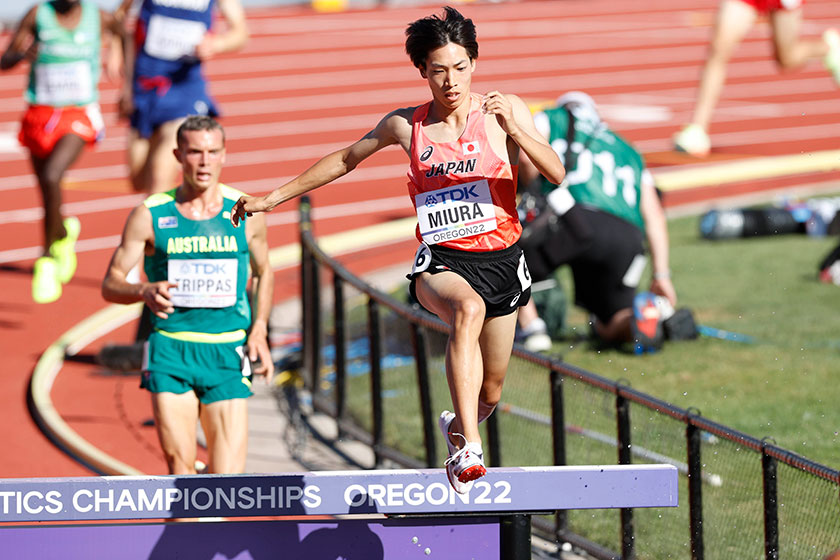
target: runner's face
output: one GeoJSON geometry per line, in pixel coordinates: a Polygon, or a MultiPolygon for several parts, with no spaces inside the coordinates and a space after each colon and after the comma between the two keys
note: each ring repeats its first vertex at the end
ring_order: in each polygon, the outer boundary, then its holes
{"type": "Polygon", "coordinates": [[[188,131],[183,135],[183,139],[175,151],[176,156],[182,166],[184,184],[203,191],[218,184],[221,172],[225,159],[225,150],[223,136],[221,130],[200,130],[198,131],[188,131]]]}
{"type": "Polygon", "coordinates": [[[430,52],[424,69],[421,69],[421,75],[427,79],[435,101],[447,108],[453,109],[461,105],[464,100],[469,99],[472,72],[475,68],[475,61],[471,61],[464,47],[453,43],[448,44],[430,52]]]}

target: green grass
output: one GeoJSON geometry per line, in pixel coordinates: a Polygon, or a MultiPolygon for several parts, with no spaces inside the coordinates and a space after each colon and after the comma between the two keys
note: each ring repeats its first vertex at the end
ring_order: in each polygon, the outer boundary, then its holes
{"type": "MultiPolygon", "coordinates": [[[[788,235],[712,242],[699,237],[696,217],[669,221],[673,278],[679,299],[678,307],[691,307],[697,323],[750,335],[757,342],[749,344],[706,338],[690,341],[667,343],[660,352],[638,356],[617,350],[594,350],[580,335],[588,332],[587,317],[580,309],[570,307],[565,325],[569,336],[555,343],[554,350],[570,363],[609,378],[628,382],[632,387],[683,408],[695,407],[706,417],[759,438],[772,437],[777,444],[834,468],[840,468],[840,428],[838,366],[840,355],[840,287],[817,282],[817,265],[838,239],[788,235]]],[[[562,275],[567,294],[572,294],[569,274],[562,275]]]]}

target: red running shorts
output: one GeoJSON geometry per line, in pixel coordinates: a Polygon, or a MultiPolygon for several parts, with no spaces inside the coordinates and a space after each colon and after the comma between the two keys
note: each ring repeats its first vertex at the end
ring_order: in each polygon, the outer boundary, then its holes
{"type": "Polygon", "coordinates": [[[800,8],[804,4],[804,0],[740,0],[743,2],[753,7],[760,13],[764,14],[781,10],[794,10],[800,8]]]}
{"type": "Polygon", "coordinates": [[[24,114],[18,138],[21,144],[30,150],[32,154],[39,158],[45,158],[50,154],[59,140],[67,134],[75,134],[91,145],[101,138],[104,128],[101,114],[97,103],[85,106],[56,107],[41,105],[31,105],[24,114]]]}

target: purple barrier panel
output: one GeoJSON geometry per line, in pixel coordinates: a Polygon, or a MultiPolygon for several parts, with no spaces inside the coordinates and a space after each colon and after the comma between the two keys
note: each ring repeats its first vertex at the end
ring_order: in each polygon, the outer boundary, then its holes
{"type": "Polygon", "coordinates": [[[455,494],[448,482],[443,469],[318,472],[301,474],[161,476],[137,477],[102,477],[0,480],[0,522],[177,518],[182,517],[217,517],[367,514],[376,513],[393,515],[551,511],[565,509],[658,507],[678,506],[678,471],[671,465],[591,466],[493,468],[464,495],[455,494]]]}
{"type": "Polygon", "coordinates": [[[312,521],[237,521],[203,523],[132,524],[8,527],[0,529],[0,549],[4,558],[50,560],[170,560],[177,558],[196,560],[256,560],[338,558],[390,559],[463,558],[500,559],[499,517],[480,518],[349,520],[338,520],[334,522],[312,521]]]}

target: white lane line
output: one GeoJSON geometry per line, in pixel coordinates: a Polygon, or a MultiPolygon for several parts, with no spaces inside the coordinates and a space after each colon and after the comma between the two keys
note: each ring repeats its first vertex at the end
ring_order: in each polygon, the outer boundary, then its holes
{"type": "MultiPolygon", "coordinates": [[[[231,142],[257,138],[278,138],[278,143],[282,137],[317,132],[355,132],[360,134],[370,128],[383,116],[382,112],[304,119],[292,119],[253,125],[228,125],[226,129],[231,142]]],[[[783,117],[836,115],[836,99],[830,99],[783,103],[761,103],[757,98],[750,102],[740,101],[742,92],[736,84],[726,90],[731,100],[724,98],[716,115],[714,123],[740,121],[746,117],[767,116],[783,117]]],[[[668,95],[659,94],[650,95],[651,101],[646,101],[645,94],[628,95],[624,94],[597,96],[605,104],[616,102],[628,105],[646,103],[671,106],[682,97],[686,108],[686,119],[693,103],[695,90],[691,87],[680,90],[671,90],[668,95]]],[[[315,158],[347,144],[350,140],[342,142],[301,146],[277,153],[276,160],[315,158]]],[[[278,100],[251,101],[226,103],[225,108],[229,118],[246,113],[265,114],[277,109],[278,100]]],[[[112,134],[96,147],[98,153],[122,152],[125,148],[126,134],[124,127],[115,127],[112,134]]],[[[0,191],[26,187],[34,184],[31,179],[25,181],[20,177],[4,178],[0,186],[0,191]]],[[[21,152],[13,154],[0,154],[0,161],[26,160],[25,154],[21,152]]],[[[658,128],[659,124],[655,123],[650,126],[616,127],[620,132],[658,128]]],[[[774,135],[760,131],[755,134],[759,139],[774,135]]],[[[762,83],[757,86],[765,90],[770,87],[770,83],[762,83]]],[[[127,171],[121,170],[116,176],[125,177],[127,171]]],[[[239,157],[237,153],[231,152],[229,158],[239,157]]],[[[673,122],[675,126],[681,121],[676,116],[673,122]]],[[[553,98],[552,94],[537,97],[553,98]]],[[[261,150],[253,153],[269,153],[261,150]]]]}
{"type": "MultiPolygon", "coordinates": [[[[61,206],[64,214],[77,216],[91,213],[131,208],[141,203],[145,197],[140,194],[107,197],[77,202],[66,203],[61,206]]],[[[24,209],[4,211],[0,212],[0,225],[15,223],[24,223],[38,221],[43,218],[43,207],[34,207],[24,209]]]]}
{"type": "Polygon", "coordinates": [[[17,157],[21,157],[25,156],[25,152],[18,141],[17,132],[8,131],[8,132],[0,132],[0,153],[6,153],[13,154],[17,157]]]}
{"type": "Polygon", "coordinates": [[[73,456],[82,457],[86,462],[105,474],[114,475],[142,475],[142,472],[114,458],[93,445],[73,430],[57,411],[50,396],[51,388],[63,365],[65,352],[68,348],[76,349],[140,315],[141,304],[128,305],[111,305],[87,317],[75,325],[49,346],[39,358],[32,375],[29,390],[38,419],[53,438],[72,451],[73,456]]]}
{"type": "MultiPolygon", "coordinates": [[[[65,214],[78,216],[86,214],[134,207],[141,203],[144,198],[141,194],[134,194],[112,197],[106,197],[85,201],[63,204],[63,210],[65,214]]],[[[350,183],[364,183],[369,181],[404,177],[407,167],[404,163],[397,165],[373,166],[359,168],[351,175],[347,175],[333,182],[333,184],[350,183]]],[[[270,178],[231,182],[230,186],[248,193],[257,193],[266,192],[291,180],[294,176],[270,178]]],[[[18,223],[25,223],[39,221],[43,216],[43,210],[40,206],[22,209],[5,211],[0,212],[0,225],[18,223]]]]}
{"type": "MultiPolygon", "coordinates": [[[[120,234],[96,238],[80,239],[76,245],[76,254],[117,247],[121,238],[120,234]]],[[[0,251],[0,264],[4,264],[37,259],[43,255],[43,247],[26,247],[24,248],[0,251]]]]}
{"type": "MultiPolygon", "coordinates": [[[[359,108],[392,103],[393,99],[405,99],[408,106],[412,99],[417,103],[424,102],[428,96],[427,87],[420,85],[416,87],[341,94],[333,93],[290,97],[283,100],[260,100],[227,104],[231,117],[245,113],[260,114],[282,111],[282,113],[321,108],[327,105],[346,108],[359,108]]],[[[265,123],[256,125],[232,125],[227,127],[230,139],[265,138],[314,132],[343,131],[355,130],[362,132],[373,126],[383,115],[378,113],[330,118],[305,119],[265,123]]],[[[768,96],[792,95],[812,92],[826,82],[827,78],[820,78],[764,82],[760,84],[734,84],[728,87],[721,104],[723,114],[715,120],[730,121],[742,120],[736,112],[727,110],[728,99],[735,99],[730,103],[743,103],[739,100],[758,87],[768,96]]],[[[517,86],[517,93],[526,97],[549,97],[562,90],[565,77],[555,79],[546,77],[526,80],[515,80],[493,83],[482,80],[475,81],[479,90],[497,86],[501,89],[511,91],[517,86]]],[[[818,100],[813,102],[774,104],[783,108],[782,115],[789,116],[804,113],[808,115],[837,115],[831,104],[836,100],[818,100]]],[[[99,151],[123,150],[125,145],[125,131],[123,127],[114,128],[115,133],[100,144],[99,151]]],[[[691,88],[668,90],[673,98],[685,98],[687,111],[695,90],[691,88]]],[[[0,154],[0,161],[23,160],[24,154],[0,154]]],[[[610,76],[598,77],[587,76],[586,78],[606,83],[610,81],[610,76]]],[[[756,136],[766,136],[763,131],[756,136]]],[[[754,101],[761,102],[752,94],[754,101]]]]}
{"type": "MultiPolygon", "coordinates": [[[[383,116],[384,112],[305,119],[292,119],[253,125],[228,125],[226,129],[231,142],[256,138],[277,138],[280,143],[282,137],[315,132],[354,132],[361,134],[370,128],[383,116]]],[[[764,103],[755,97],[750,103],[741,100],[747,89],[735,84],[727,87],[727,94],[721,101],[714,123],[741,121],[747,117],[766,116],[786,117],[807,116],[836,116],[836,99],[764,103]]],[[[686,88],[679,90],[670,90],[667,96],[660,93],[655,96],[656,104],[672,106],[677,102],[684,103],[686,113],[676,113],[672,122],[675,126],[687,118],[694,101],[695,88],[686,88]]],[[[265,114],[286,106],[273,99],[229,103],[225,105],[226,113],[232,117],[246,113],[265,114]]],[[[126,134],[125,127],[112,127],[112,133],[96,147],[98,153],[120,152],[125,150],[126,134]]],[[[308,147],[300,146],[300,159],[321,156],[350,142],[345,142],[316,145],[311,151],[308,147]]],[[[771,91],[770,95],[786,95],[790,93],[802,93],[803,88],[790,83],[784,86],[784,91],[779,92],[772,82],[749,86],[771,91]]],[[[0,183],[0,191],[31,186],[35,182],[17,177],[3,179],[0,183]]],[[[25,160],[26,156],[23,152],[0,154],[0,161],[25,160]]],[[[657,128],[658,124],[654,123],[650,126],[616,127],[619,132],[657,128]]],[[[784,130],[753,132],[758,140],[784,132],[784,130]]],[[[606,103],[617,98],[621,104],[628,104],[620,100],[628,94],[610,95],[597,96],[606,103]]],[[[296,158],[294,149],[282,153],[277,159],[296,158]]],[[[356,98],[359,103],[364,103],[366,97],[360,94],[356,98]]],[[[553,93],[534,96],[553,98],[553,93]]],[[[117,177],[126,177],[126,171],[120,171],[117,177]]],[[[635,97],[633,101],[644,102],[643,98],[635,97]]]]}
{"type": "MultiPolygon", "coordinates": [[[[664,192],[724,183],[767,178],[802,173],[834,171],[840,168],[840,150],[830,150],[805,154],[780,156],[760,157],[716,164],[706,164],[685,169],[653,171],[658,185],[664,192]]],[[[313,219],[330,219],[365,214],[372,214],[408,208],[409,203],[404,195],[387,198],[313,208],[313,219]]],[[[128,195],[111,199],[93,200],[65,205],[65,209],[68,214],[76,215],[133,206],[142,201],[142,195],[128,195]]],[[[30,222],[41,219],[42,209],[32,208],[24,210],[0,212],[0,223],[30,222]]],[[[41,247],[29,247],[0,252],[0,264],[38,258],[42,251],[41,247]]],[[[84,252],[114,247],[118,244],[120,235],[81,240],[77,244],[77,252],[84,252]]],[[[271,227],[296,223],[300,216],[295,209],[267,215],[267,223],[271,227]]],[[[250,181],[251,186],[270,188],[268,180],[250,181]]],[[[393,172],[395,168],[403,170],[404,166],[384,166],[393,172]]]]}
{"type": "MultiPolygon", "coordinates": [[[[669,49],[655,48],[627,54],[652,64],[673,63],[671,68],[636,68],[632,70],[615,70],[615,56],[613,52],[569,54],[566,50],[532,55],[532,49],[522,49],[521,55],[514,58],[483,58],[477,76],[485,80],[506,78],[513,72],[545,73],[545,79],[563,77],[571,80],[583,75],[602,75],[609,67],[614,87],[644,83],[654,84],[666,82],[693,81],[697,79],[697,69],[685,62],[690,53],[682,48],[669,49]]],[[[346,65],[314,73],[278,75],[278,66],[269,63],[270,72],[254,76],[253,66],[239,62],[238,69],[251,69],[247,78],[229,74],[209,77],[210,91],[214,96],[239,95],[245,91],[254,94],[260,93],[270,96],[282,91],[356,86],[365,88],[382,84],[393,86],[414,83],[426,86],[402,54],[401,58],[387,58],[380,49],[371,53],[373,63],[391,63],[376,73],[361,69],[346,70],[346,65]]],[[[775,72],[769,59],[760,61],[745,61],[735,60],[730,63],[731,75],[741,77],[774,76],[775,72]]],[[[334,60],[335,52],[324,53],[323,65],[317,57],[295,55],[296,60],[306,59],[308,64],[301,68],[323,67],[327,59],[334,60]]],[[[0,96],[3,105],[17,103],[22,109],[23,105],[19,88],[0,96]]],[[[119,93],[115,88],[101,91],[101,103],[115,103],[119,93]]],[[[389,49],[384,52],[402,53],[399,49],[389,49]]],[[[510,89],[519,93],[520,88],[510,89]]]]}

